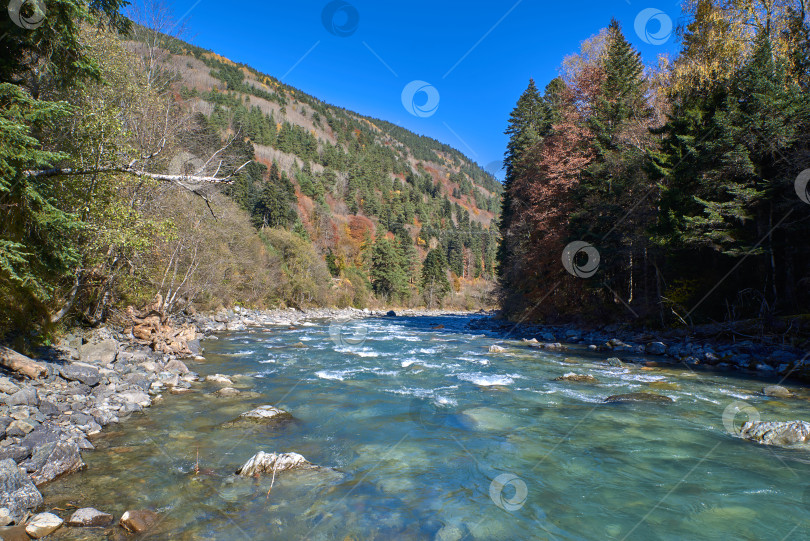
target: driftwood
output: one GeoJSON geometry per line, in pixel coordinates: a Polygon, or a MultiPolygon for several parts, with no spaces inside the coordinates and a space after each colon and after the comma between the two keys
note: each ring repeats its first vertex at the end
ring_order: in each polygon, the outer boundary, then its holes
{"type": "Polygon", "coordinates": [[[0,366],[31,379],[36,379],[49,376],[47,367],[15,351],[5,347],[0,346],[0,366]]]}
{"type": "Polygon", "coordinates": [[[188,342],[196,338],[196,329],[191,325],[184,325],[180,327],[173,326],[167,314],[163,309],[163,299],[159,294],[155,301],[140,312],[130,305],[127,309],[127,314],[132,323],[131,333],[135,340],[157,352],[187,356],[193,355],[188,346],[188,342]]]}

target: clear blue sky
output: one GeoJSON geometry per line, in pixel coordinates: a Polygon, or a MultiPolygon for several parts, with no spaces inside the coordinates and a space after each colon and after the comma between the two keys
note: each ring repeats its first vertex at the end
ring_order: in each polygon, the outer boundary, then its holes
{"type": "Polygon", "coordinates": [[[578,0],[543,2],[538,0],[462,1],[412,0],[407,1],[351,0],[334,3],[324,0],[250,1],[228,3],[209,0],[171,0],[177,18],[187,14],[187,40],[276,77],[327,102],[389,121],[454,146],[484,167],[502,158],[507,138],[503,134],[509,113],[532,76],[541,88],[555,76],[563,57],[578,50],[580,42],[607,25],[616,16],[629,40],[639,49],[646,63],[653,64],[658,54],[677,51],[676,35],[666,37],[666,16],[676,25],[681,17],[679,3],[672,0],[578,0]],[[403,105],[402,90],[415,79],[433,85],[432,98],[438,98],[438,108],[419,112],[430,97],[422,91],[406,104],[416,103],[415,115],[403,105]],[[635,30],[637,16],[647,8],[647,16],[659,14],[640,30],[648,43],[635,30]]]}

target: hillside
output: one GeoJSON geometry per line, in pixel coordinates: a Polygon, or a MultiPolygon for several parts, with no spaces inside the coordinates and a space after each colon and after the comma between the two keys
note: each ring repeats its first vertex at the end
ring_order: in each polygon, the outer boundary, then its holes
{"type": "MultiPolygon", "coordinates": [[[[432,247],[443,250],[456,279],[492,278],[497,242],[496,220],[500,207],[501,183],[452,147],[379,119],[371,118],[325,103],[252,68],[187,43],[140,29],[134,36],[143,40],[128,42],[127,47],[140,56],[157,59],[152,69],[168,80],[176,97],[195,117],[197,141],[201,130],[221,140],[236,133],[242,143],[231,158],[236,164],[244,157],[255,162],[241,172],[226,193],[250,214],[256,227],[283,227],[304,232],[322,254],[334,261],[338,271],[361,266],[361,245],[366,235],[373,239],[386,234],[393,239],[411,239],[421,262],[432,247]]],[[[187,148],[171,162],[172,172],[180,173],[185,165],[201,161],[209,150],[190,140],[187,148]]]]}

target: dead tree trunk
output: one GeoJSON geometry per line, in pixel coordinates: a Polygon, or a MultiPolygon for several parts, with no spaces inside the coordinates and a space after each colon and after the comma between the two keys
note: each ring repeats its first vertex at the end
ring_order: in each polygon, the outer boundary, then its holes
{"type": "Polygon", "coordinates": [[[16,373],[27,377],[31,379],[36,379],[48,376],[48,370],[46,366],[36,362],[29,358],[6,347],[0,346],[0,366],[16,373]]]}

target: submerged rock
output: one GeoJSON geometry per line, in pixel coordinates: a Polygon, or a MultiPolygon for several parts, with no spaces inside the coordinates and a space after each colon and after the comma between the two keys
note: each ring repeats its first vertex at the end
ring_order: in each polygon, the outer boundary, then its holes
{"type": "Polygon", "coordinates": [[[610,366],[619,367],[623,366],[624,363],[619,358],[615,357],[611,357],[606,360],[606,361],[610,366]]]}
{"type": "Polygon", "coordinates": [[[111,525],[113,521],[113,516],[110,514],[102,512],[94,508],[85,508],[75,511],[66,524],[70,526],[79,527],[101,527],[111,525]]]}
{"type": "Polygon", "coordinates": [[[42,496],[31,480],[11,458],[0,461],[0,507],[7,508],[10,516],[14,522],[19,523],[27,513],[42,504],[43,500],[42,496]]]}
{"type": "Polygon", "coordinates": [[[557,381],[567,381],[581,383],[598,383],[598,379],[591,375],[581,374],[569,373],[554,379],[557,381]]]}
{"type": "Polygon", "coordinates": [[[789,398],[794,396],[794,394],[786,388],[778,385],[771,385],[763,388],[762,391],[763,395],[772,397],[783,398],[789,398]]]}
{"type": "Polygon", "coordinates": [[[122,516],[119,522],[120,525],[126,530],[133,533],[141,533],[147,530],[157,522],[159,517],[158,514],[153,511],[144,509],[145,510],[134,510],[126,511],[122,516]]]}
{"type": "Polygon", "coordinates": [[[800,420],[787,422],[746,422],[742,427],[740,434],[742,438],[767,445],[786,445],[807,444],[810,437],[810,423],[800,420]]]}
{"type": "Polygon", "coordinates": [[[624,394],[614,395],[610,396],[605,399],[606,403],[637,402],[673,403],[673,401],[670,397],[653,393],[637,392],[624,394]]]}
{"type": "Polygon", "coordinates": [[[320,467],[308,461],[301,455],[297,453],[267,453],[260,451],[246,462],[236,473],[238,476],[249,477],[263,473],[267,473],[271,474],[285,471],[296,470],[309,470],[318,469],[320,467]]]}
{"type": "Polygon", "coordinates": [[[241,394],[240,391],[232,387],[223,387],[215,392],[214,395],[221,398],[229,398],[237,396],[241,394]]]}
{"type": "Polygon", "coordinates": [[[63,520],[59,517],[51,513],[41,513],[34,516],[26,526],[25,531],[31,538],[36,539],[46,536],[58,529],[63,524],[63,520]]]}

